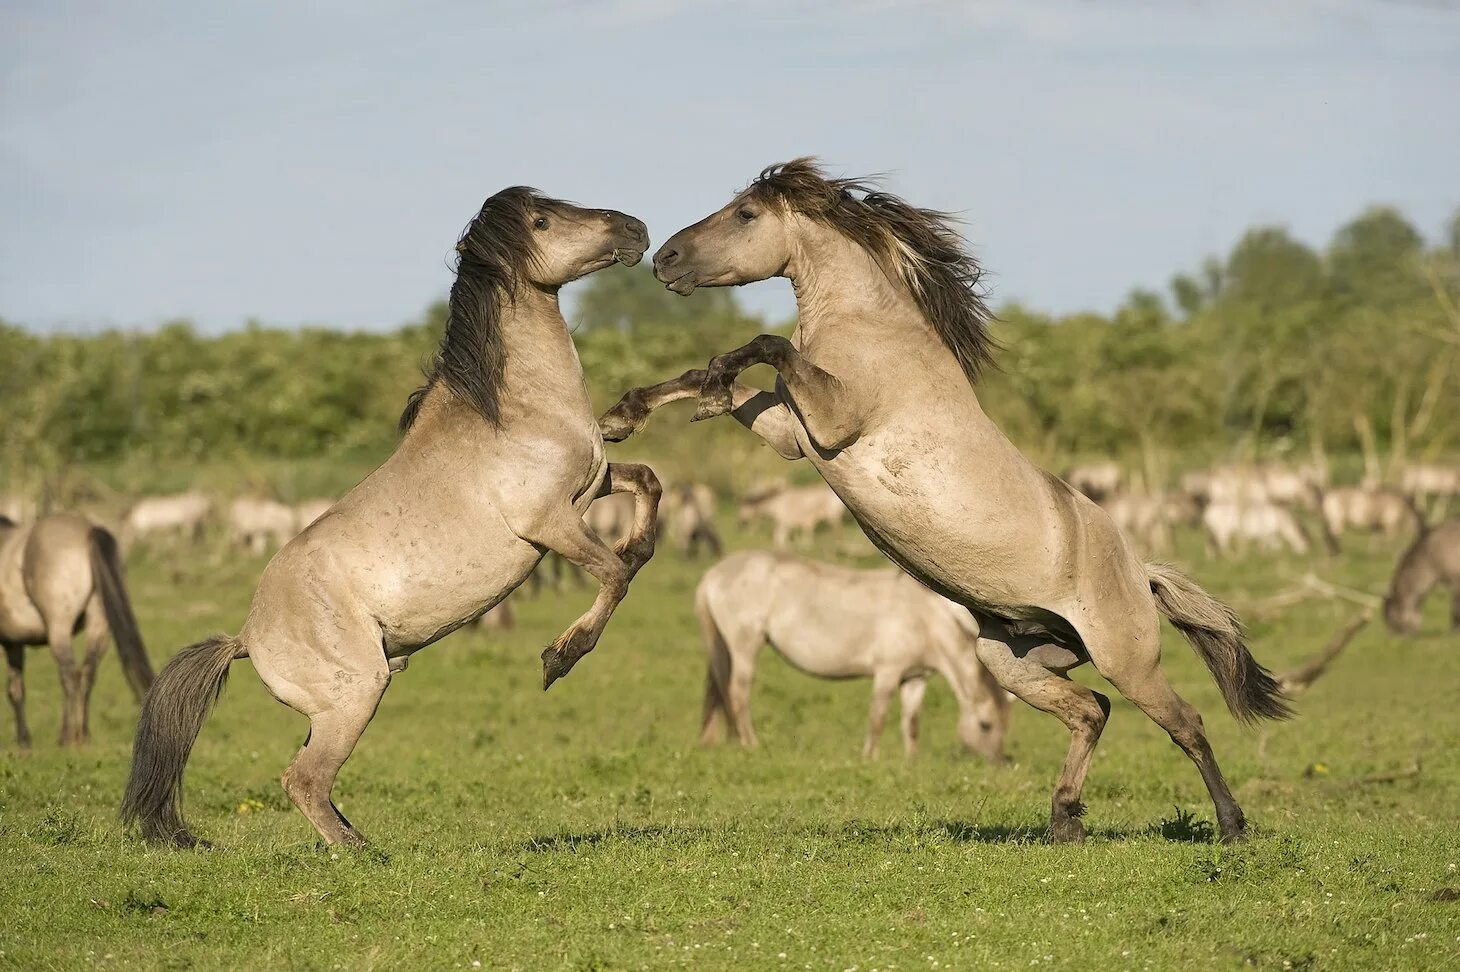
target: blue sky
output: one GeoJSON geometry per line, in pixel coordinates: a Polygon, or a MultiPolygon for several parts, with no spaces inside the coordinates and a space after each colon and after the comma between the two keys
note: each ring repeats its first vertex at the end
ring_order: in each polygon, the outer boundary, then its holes
{"type": "MultiPolygon", "coordinates": [[[[146,326],[181,315],[218,330],[256,317],[270,323],[389,328],[414,316],[449,285],[448,256],[457,233],[487,194],[516,182],[644,217],[656,242],[720,205],[765,163],[815,153],[840,173],[888,172],[890,187],[918,203],[960,211],[998,299],[1050,310],[1111,309],[1133,285],[1163,286],[1171,274],[1229,246],[1248,225],[1279,222],[1316,244],[1371,201],[1398,205],[1433,239],[1460,202],[1460,5],[1432,0],[891,2],[612,0],[580,2],[117,3],[9,0],[0,9],[0,317],[38,327],[146,326]]],[[[779,316],[790,311],[789,286],[775,280],[741,291],[749,305],[779,316]]]]}

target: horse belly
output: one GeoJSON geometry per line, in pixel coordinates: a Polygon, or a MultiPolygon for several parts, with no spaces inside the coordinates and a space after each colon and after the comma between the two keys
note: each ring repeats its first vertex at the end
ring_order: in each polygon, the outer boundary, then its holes
{"type": "Polygon", "coordinates": [[[796,617],[772,617],[768,626],[767,641],[790,665],[807,674],[830,679],[865,677],[871,675],[874,667],[871,656],[874,646],[868,640],[869,627],[861,622],[867,619],[826,611],[817,611],[809,601],[796,617]]]}
{"type": "Polygon", "coordinates": [[[1065,599],[1074,578],[1060,576],[1059,565],[1067,561],[1060,538],[1063,532],[1054,510],[1028,500],[1029,491],[999,489],[997,483],[984,482],[976,473],[960,471],[956,456],[931,454],[904,462],[879,456],[859,460],[847,450],[834,458],[816,461],[826,481],[844,502],[872,544],[913,577],[940,594],[967,607],[1008,618],[1039,619],[1065,599]]]}

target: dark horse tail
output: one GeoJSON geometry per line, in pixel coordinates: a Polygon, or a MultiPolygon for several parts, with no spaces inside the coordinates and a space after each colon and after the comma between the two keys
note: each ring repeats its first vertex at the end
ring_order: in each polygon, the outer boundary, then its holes
{"type": "Polygon", "coordinates": [[[223,690],[231,661],[243,655],[239,640],[225,636],[217,636],[182,649],[164,668],[144,701],[136,731],[131,772],[121,809],[123,823],[137,823],[142,836],[150,842],[190,847],[198,842],[188,831],[181,815],[181,788],[186,763],[206,715],[223,690]]]}
{"type": "Polygon", "coordinates": [[[1286,719],[1293,714],[1275,678],[1253,658],[1245,644],[1245,634],[1238,618],[1230,608],[1214,598],[1176,568],[1163,564],[1145,564],[1146,572],[1158,608],[1186,638],[1212,674],[1232,714],[1240,721],[1250,724],[1260,719],[1286,719]]]}
{"type": "Polygon", "coordinates": [[[100,527],[92,527],[89,536],[90,555],[93,579],[99,593],[106,620],[117,646],[118,655],[128,682],[137,699],[141,701],[153,683],[154,675],[125,586],[117,542],[110,532],[100,527]]]}

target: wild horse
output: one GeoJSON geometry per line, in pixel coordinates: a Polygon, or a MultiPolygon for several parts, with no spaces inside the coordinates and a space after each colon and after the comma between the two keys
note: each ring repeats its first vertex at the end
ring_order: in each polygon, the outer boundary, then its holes
{"type": "Polygon", "coordinates": [[[729,204],[670,238],[653,257],[656,276],[677,294],[783,276],[793,283],[799,314],[792,338],[765,334],[670,382],[631,391],[600,420],[606,438],[619,442],[642,426],[651,410],[678,399],[697,398],[696,420],[729,413],[788,459],[807,458],[844,502],[873,543],[921,582],[973,611],[981,626],[978,657],[1008,691],[1065,722],[1073,738],[1052,802],[1050,834],[1054,840],[1081,840],[1083,780],[1111,707],[1106,697],[1064,677],[1086,660],[1165,731],[1197,765],[1214,802],[1223,839],[1240,840],[1246,825],[1212,754],[1199,714],[1172,689],[1160,666],[1159,616],[1164,613],[1193,644],[1238,719],[1281,718],[1289,713],[1275,680],[1249,654],[1237,616],[1172,567],[1142,563],[1106,514],[1089,499],[1029,462],[984,413],[973,388],[994,347],[979,284],[981,271],[945,214],[921,209],[856,180],[828,178],[807,158],[768,168],[729,204]],[[774,392],[735,382],[740,371],[763,362],[779,372],[774,392]]]}
{"type": "Polygon", "coordinates": [[[404,671],[411,654],[488,611],[524,581],[548,550],[583,568],[601,583],[595,602],[542,656],[547,685],[593,648],[630,581],[653,554],[659,484],[647,466],[607,463],[576,352],[558,304],[561,285],[615,263],[636,264],[649,244],[644,223],[620,212],[580,208],[518,186],[489,197],[462,236],[446,331],[425,385],[411,396],[401,420],[404,435],[394,455],[275,555],[264,572],[240,635],[215,637],[182,650],[161,673],[143,708],[122,812],[149,840],[193,844],[180,814],[180,788],[187,756],[233,660],[248,656],[272,695],[310,718],[309,736],[282,778],[289,797],[327,842],[358,844],[365,838],[334,808],[330,795],[336,776],[372,717],[393,674],[404,671]],[[631,533],[612,550],[584,524],[582,514],[596,497],[621,492],[634,494],[635,514],[631,533]]]}

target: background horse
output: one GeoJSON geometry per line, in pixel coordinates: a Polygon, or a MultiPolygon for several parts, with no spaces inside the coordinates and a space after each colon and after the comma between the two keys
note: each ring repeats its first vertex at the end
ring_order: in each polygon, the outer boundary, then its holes
{"type": "Polygon", "coordinates": [[[84,743],[89,737],[89,701],[97,669],[110,635],[117,645],[124,673],[139,701],[153,682],[153,674],[126,589],[117,544],[108,531],[75,514],[53,514],[29,525],[20,525],[0,516],[0,646],[4,647],[9,671],[8,692],[16,720],[17,742],[24,747],[32,742],[24,711],[24,667],[26,646],[49,645],[58,666],[63,697],[60,744],[84,743]],[[84,629],[88,648],[79,667],[74,658],[73,633],[84,629]]]}
{"type": "Polygon", "coordinates": [[[1073,738],[1052,801],[1050,836],[1055,840],[1083,840],[1081,791],[1092,754],[1111,710],[1108,698],[1064,677],[1086,661],[1161,727],[1198,767],[1216,808],[1221,835],[1228,842],[1243,837],[1246,822],[1218,767],[1197,711],[1174,691],[1160,667],[1159,614],[1169,617],[1208,666],[1232,712],[1243,721],[1289,714],[1275,680],[1250,655],[1236,615],[1168,565],[1143,564],[1106,514],[1088,498],[1032,464],[985,415],[973,388],[994,347],[979,284],[981,271],[944,214],[923,210],[854,180],[828,178],[807,158],[768,168],[729,204],[670,238],[653,257],[656,275],[675,294],[785,275],[795,290],[799,316],[792,338],[765,334],[668,383],[631,391],[600,420],[607,438],[620,441],[642,426],[651,410],[676,399],[698,398],[696,420],[729,413],[788,459],[806,458],[849,508],[873,544],[927,586],[972,610],[980,622],[979,657],[1006,689],[1065,723],[1073,738]],[[774,392],[735,382],[741,370],[764,363],[778,371],[774,392]]]}
{"type": "Polygon", "coordinates": [[[768,519],[773,525],[773,544],[778,548],[784,548],[796,539],[809,540],[821,525],[837,526],[847,517],[847,509],[835,493],[822,485],[788,486],[775,492],[745,499],[739,507],[739,520],[744,527],[757,518],[768,519]]]}
{"type": "Polygon", "coordinates": [[[201,492],[190,491],[182,494],[145,497],[137,502],[128,512],[122,527],[121,539],[128,547],[138,539],[151,535],[178,535],[194,540],[199,539],[213,510],[213,501],[201,492]]]}
{"type": "Polygon", "coordinates": [[[870,677],[874,685],[863,756],[875,756],[892,695],[900,692],[902,737],[907,756],[916,751],[919,717],[929,673],[942,674],[951,687],[959,707],[958,736],[969,750],[993,762],[1001,761],[1009,710],[1007,695],[976,658],[977,627],[967,610],[933,593],[896,568],[869,570],[828,564],[781,552],[747,551],[730,556],[707,571],[696,589],[695,604],[708,657],[701,743],[715,740],[723,719],[743,745],[757,745],[748,703],[757,657],[767,643],[800,672],[828,679],[870,677]]]}
{"type": "Polygon", "coordinates": [[[276,547],[281,547],[295,535],[303,525],[294,509],[275,500],[252,497],[239,497],[231,502],[228,508],[228,525],[232,542],[259,556],[267,551],[271,543],[276,547]]]}
{"type": "Polygon", "coordinates": [[[1422,529],[1419,536],[1400,558],[1383,605],[1384,620],[1392,630],[1400,634],[1414,634],[1419,630],[1423,601],[1436,586],[1445,586],[1452,594],[1451,625],[1453,630],[1460,630],[1460,520],[1449,520],[1435,527],[1422,529]]]}
{"type": "Polygon", "coordinates": [[[527,577],[548,549],[589,571],[602,585],[593,604],[543,655],[545,686],[565,673],[594,646],[634,575],[653,554],[658,483],[646,466],[607,463],[577,355],[557,300],[561,285],[616,263],[636,264],[649,243],[643,222],[617,211],[582,209],[518,186],[489,197],[460,240],[448,322],[426,384],[411,396],[401,420],[403,439],[389,459],[277,554],[265,570],[239,636],[215,637],[182,650],[162,672],[142,711],[122,813],[149,840],[193,844],[180,814],[180,789],[187,756],[233,659],[248,657],[273,696],[310,718],[309,736],[282,778],[290,799],[327,842],[358,844],[365,839],[333,805],[330,795],[336,776],[372,717],[393,675],[405,670],[410,655],[491,609],[527,577]],[[634,531],[613,550],[606,546],[581,518],[595,497],[622,491],[635,496],[634,531]]]}

